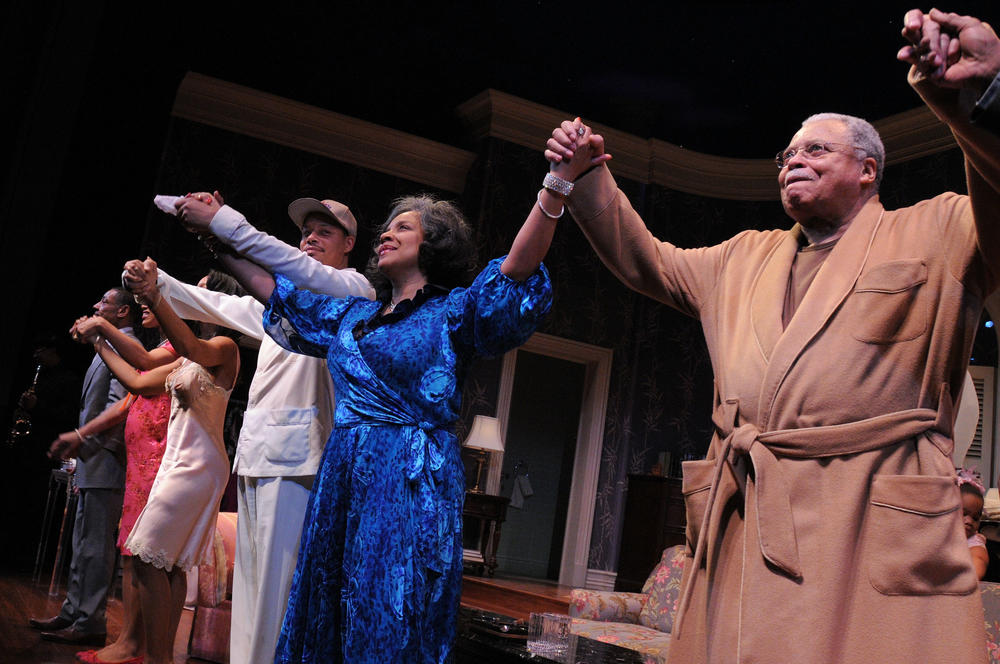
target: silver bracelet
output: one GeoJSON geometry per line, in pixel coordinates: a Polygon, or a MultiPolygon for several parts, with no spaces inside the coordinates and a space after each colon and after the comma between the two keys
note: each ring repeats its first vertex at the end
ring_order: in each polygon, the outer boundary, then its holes
{"type": "Polygon", "coordinates": [[[574,187],[574,183],[563,179],[551,173],[546,174],[543,180],[543,187],[563,196],[569,196],[574,187]]]}
{"type": "Polygon", "coordinates": [[[540,198],[542,191],[540,189],[536,198],[538,206],[542,213],[547,217],[551,219],[557,220],[562,217],[565,211],[565,205],[562,205],[560,210],[557,215],[553,215],[546,211],[541,202],[540,198]]]}

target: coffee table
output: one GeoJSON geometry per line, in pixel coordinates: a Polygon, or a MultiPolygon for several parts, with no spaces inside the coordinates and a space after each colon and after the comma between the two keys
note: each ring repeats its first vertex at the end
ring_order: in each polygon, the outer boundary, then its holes
{"type": "Polygon", "coordinates": [[[479,620],[513,619],[494,613],[464,607],[460,610],[455,651],[455,664],[518,664],[529,661],[538,664],[557,662],[564,664],[650,664],[650,660],[636,651],[631,650],[574,635],[567,651],[559,655],[531,653],[526,646],[526,639],[507,636],[487,630],[478,629],[479,620]]]}

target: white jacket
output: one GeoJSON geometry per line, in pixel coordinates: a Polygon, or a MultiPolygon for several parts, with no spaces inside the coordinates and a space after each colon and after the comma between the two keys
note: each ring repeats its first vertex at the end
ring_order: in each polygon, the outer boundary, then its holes
{"type": "MultiPolygon", "coordinates": [[[[262,325],[263,305],[250,296],[236,297],[182,283],[160,270],[158,281],[161,293],[181,317],[223,325],[261,342],[256,370],[249,389],[248,403],[234,461],[234,470],[240,475],[254,477],[299,476],[315,474],[327,438],[332,427],[334,402],[332,381],[323,359],[288,352],[278,346],[264,333],[262,325]]],[[[357,295],[371,298],[375,295],[368,281],[354,269],[339,270],[325,265],[249,224],[243,215],[225,205],[210,223],[212,232],[240,253],[273,272],[279,272],[310,290],[338,297],[357,295]]]]}

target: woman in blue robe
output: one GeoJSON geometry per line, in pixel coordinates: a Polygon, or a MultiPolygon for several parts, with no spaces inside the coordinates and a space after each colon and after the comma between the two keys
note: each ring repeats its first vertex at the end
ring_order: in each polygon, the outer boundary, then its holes
{"type": "Polygon", "coordinates": [[[519,232],[507,257],[492,260],[467,288],[458,286],[476,256],[465,223],[455,205],[422,196],[399,199],[380,230],[370,268],[378,299],[334,298],[296,289],[294,284],[278,274],[264,318],[265,330],[288,350],[327,358],[336,391],[335,421],[309,500],[293,584],[277,650],[276,662],[445,662],[450,659],[461,589],[462,558],[461,517],[466,481],[453,428],[459,414],[464,376],[474,356],[500,354],[524,343],[549,311],[552,295],[547,271],[540,263],[551,241],[561,197],[545,188],[519,232]]]}

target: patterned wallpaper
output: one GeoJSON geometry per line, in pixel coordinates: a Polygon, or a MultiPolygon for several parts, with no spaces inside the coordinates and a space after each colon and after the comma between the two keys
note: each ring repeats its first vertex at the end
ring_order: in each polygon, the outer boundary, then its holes
{"type": "MultiPolygon", "coordinates": [[[[711,431],[712,370],[698,322],[626,289],[601,264],[568,214],[560,223],[547,262],[555,286],[555,304],[542,332],[614,349],[614,356],[589,564],[591,568],[616,571],[627,474],[649,471],[661,452],[669,452],[675,460],[704,456],[711,431]]],[[[288,202],[300,196],[332,197],[349,205],[359,220],[359,242],[351,265],[362,268],[372,238],[369,228],[381,222],[392,197],[429,190],[420,184],[175,118],[166,147],[156,193],[179,193],[216,187],[257,226],[287,241],[296,241],[296,233],[284,210],[288,202]]],[[[541,153],[495,139],[483,139],[475,149],[479,155],[459,201],[475,230],[480,263],[505,252],[533,203],[546,167],[541,153]]],[[[715,244],[746,228],[790,227],[779,203],[715,200],[625,180],[618,182],[654,234],[685,248],[715,244]]],[[[888,208],[906,205],[946,189],[965,190],[960,153],[954,150],[887,169],[882,198],[888,208]]],[[[143,249],[179,278],[194,279],[211,260],[209,255],[169,217],[151,209],[143,249]]],[[[462,419],[456,433],[462,439],[474,414],[494,414],[500,373],[499,359],[479,361],[467,379],[462,419]]],[[[432,192],[447,198],[457,198],[445,192],[432,192]]]]}

